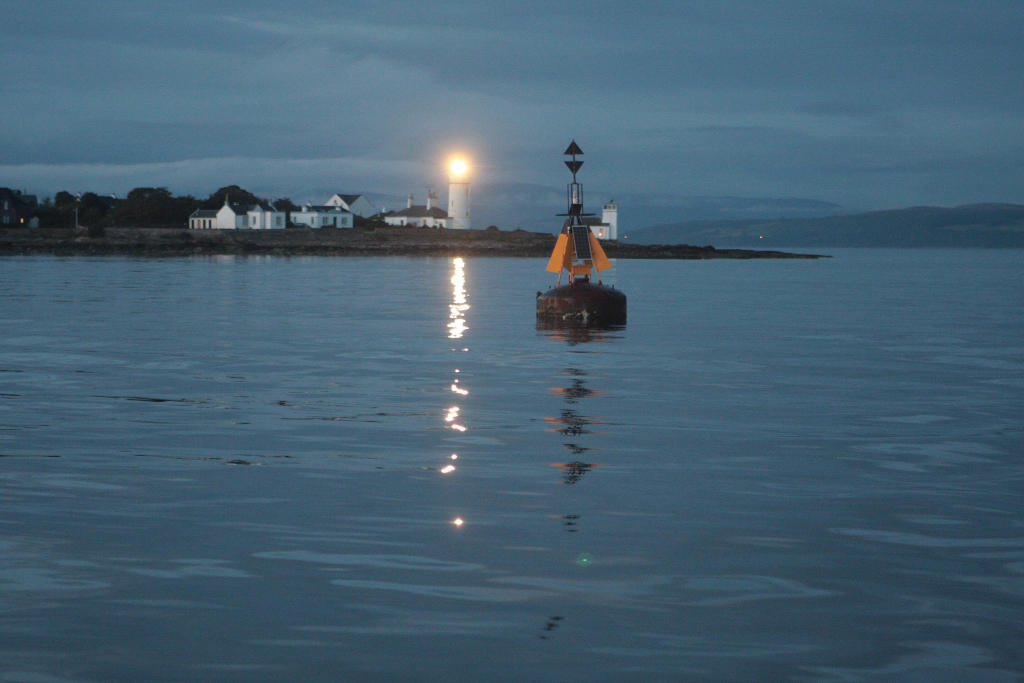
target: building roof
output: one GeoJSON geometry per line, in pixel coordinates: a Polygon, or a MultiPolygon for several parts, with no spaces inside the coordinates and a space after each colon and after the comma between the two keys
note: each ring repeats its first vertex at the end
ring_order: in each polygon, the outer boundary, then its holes
{"type": "Polygon", "coordinates": [[[189,217],[204,218],[216,218],[218,211],[216,210],[202,209],[198,209],[192,213],[189,217]]]}
{"type": "Polygon", "coordinates": [[[361,194],[349,194],[335,193],[347,204],[351,204],[364,195],[361,194]]]}
{"type": "MultiPolygon", "coordinates": [[[[232,202],[227,205],[237,215],[241,215],[246,214],[252,211],[256,211],[279,212],[272,204],[240,204],[232,202]]],[[[214,213],[220,210],[218,208],[214,213]]]]}
{"type": "Polygon", "coordinates": [[[436,218],[448,218],[447,212],[437,207],[432,207],[429,209],[424,205],[415,205],[399,211],[391,211],[384,215],[387,217],[398,217],[421,218],[429,217],[436,218]]]}
{"type": "MultiPolygon", "coordinates": [[[[305,205],[304,209],[308,212],[321,212],[344,213],[351,213],[346,209],[332,205],[305,205]]],[[[299,213],[303,210],[301,208],[300,211],[294,211],[291,213],[299,213]]]]}

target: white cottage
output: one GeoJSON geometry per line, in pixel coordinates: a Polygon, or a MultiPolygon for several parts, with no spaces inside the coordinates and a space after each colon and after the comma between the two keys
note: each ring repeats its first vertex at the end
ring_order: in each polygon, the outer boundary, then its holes
{"type": "Polygon", "coordinates": [[[278,211],[272,205],[267,208],[257,204],[249,206],[246,212],[246,228],[251,229],[284,229],[286,226],[286,212],[278,211]]]}
{"type": "Polygon", "coordinates": [[[193,230],[206,229],[217,229],[217,220],[218,210],[199,209],[195,211],[190,215],[188,223],[188,228],[193,230]]]}
{"type": "Polygon", "coordinates": [[[428,191],[426,205],[415,205],[413,194],[408,195],[406,209],[388,212],[384,216],[385,224],[393,226],[426,227],[437,227],[444,228],[449,227],[449,217],[447,212],[437,206],[437,194],[433,191],[428,191]]]}
{"type": "Polygon", "coordinates": [[[262,206],[258,204],[250,205],[231,204],[225,195],[225,203],[218,211],[199,209],[189,216],[189,229],[284,229],[286,225],[286,212],[277,211],[272,205],[262,206]]]}
{"type": "Polygon", "coordinates": [[[293,224],[313,228],[333,227],[338,228],[352,228],[354,224],[353,212],[335,205],[316,206],[308,203],[298,211],[291,212],[290,220],[293,224]]]}

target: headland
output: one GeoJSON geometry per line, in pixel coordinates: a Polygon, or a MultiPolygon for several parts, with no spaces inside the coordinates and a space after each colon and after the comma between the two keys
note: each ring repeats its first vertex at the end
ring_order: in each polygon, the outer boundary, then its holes
{"type": "MultiPolygon", "coordinates": [[[[548,257],[555,242],[557,235],[524,231],[468,230],[393,227],[369,229],[297,228],[282,230],[194,230],[175,228],[107,228],[99,230],[64,228],[0,228],[0,255],[20,255],[39,254],[89,256],[177,257],[199,255],[351,256],[439,256],[548,257]]],[[[694,246],[682,244],[646,245],[610,241],[602,243],[609,258],[630,259],[692,259],[817,258],[821,255],[739,249],[717,249],[712,246],[694,246]]]]}

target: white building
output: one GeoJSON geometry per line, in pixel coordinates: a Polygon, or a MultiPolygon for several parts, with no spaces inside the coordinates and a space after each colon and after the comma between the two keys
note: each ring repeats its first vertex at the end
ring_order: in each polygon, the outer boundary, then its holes
{"type": "Polygon", "coordinates": [[[284,229],[286,226],[286,212],[278,211],[272,206],[265,208],[257,204],[248,207],[245,218],[246,222],[245,228],[250,229],[284,229]]]}
{"type": "Polygon", "coordinates": [[[326,204],[330,206],[339,207],[363,218],[368,218],[372,216],[377,215],[378,211],[374,205],[363,195],[355,194],[344,194],[336,193],[327,200],[326,204]]]}
{"type": "Polygon", "coordinates": [[[386,225],[397,226],[422,227],[449,227],[449,216],[445,211],[437,206],[437,193],[430,189],[427,196],[427,203],[423,205],[414,205],[414,198],[412,194],[408,195],[406,208],[400,211],[392,211],[385,214],[384,218],[386,225]]]}
{"type": "Polygon", "coordinates": [[[188,223],[188,228],[193,230],[204,229],[217,229],[218,225],[216,224],[218,212],[217,210],[212,210],[200,209],[195,211],[190,215],[188,223]]]}
{"type": "Polygon", "coordinates": [[[353,212],[336,205],[329,205],[315,206],[308,203],[301,207],[301,211],[292,211],[289,218],[293,224],[314,228],[332,227],[337,228],[352,228],[354,223],[353,212]]]}
{"type": "Polygon", "coordinates": [[[584,217],[583,222],[589,226],[594,235],[600,239],[607,240],[617,240],[617,204],[612,200],[603,205],[602,214],[600,221],[595,217],[584,217]]]}
{"type": "Polygon", "coordinates": [[[284,229],[286,225],[286,212],[277,211],[273,206],[231,204],[226,195],[224,205],[218,210],[198,210],[189,216],[189,229],[284,229]]]}

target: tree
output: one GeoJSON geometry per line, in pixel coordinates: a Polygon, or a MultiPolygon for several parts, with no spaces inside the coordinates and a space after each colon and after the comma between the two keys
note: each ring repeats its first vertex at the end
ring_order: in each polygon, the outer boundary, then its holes
{"type": "Polygon", "coordinates": [[[73,208],[77,200],[74,194],[67,191],[63,190],[58,192],[57,192],[54,198],[54,206],[58,209],[73,208]]]}
{"type": "Polygon", "coordinates": [[[273,203],[275,207],[278,211],[296,212],[301,210],[301,208],[290,200],[290,198],[278,198],[273,203]]]}
{"type": "Polygon", "coordinates": [[[201,208],[208,209],[218,209],[224,205],[225,197],[233,204],[249,205],[254,204],[267,205],[266,200],[256,196],[244,189],[236,185],[230,185],[218,189],[203,202],[201,208]]]}
{"type": "Polygon", "coordinates": [[[140,187],[133,189],[111,214],[111,219],[116,225],[128,227],[184,227],[187,223],[189,215],[196,209],[198,202],[191,196],[175,197],[165,188],[140,187]]]}
{"type": "Polygon", "coordinates": [[[86,192],[81,197],[79,205],[79,224],[87,226],[98,226],[105,223],[107,216],[110,211],[109,207],[96,193],[90,192],[86,192]]]}
{"type": "Polygon", "coordinates": [[[68,228],[74,225],[74,212],[77,201],[76,197],[69,192],[63,190],[57,192],[52,202],[47,199],[43,201],[36,213],[41,228],[68,228]]]}

